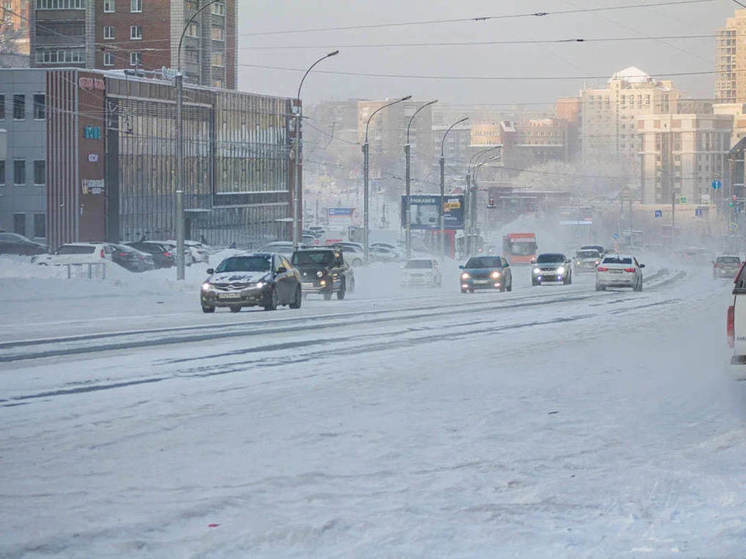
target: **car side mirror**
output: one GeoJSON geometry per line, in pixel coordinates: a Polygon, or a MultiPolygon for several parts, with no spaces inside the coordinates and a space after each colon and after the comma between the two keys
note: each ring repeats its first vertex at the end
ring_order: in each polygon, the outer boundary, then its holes
{"type": "Polygon", "coordinates": [[[645,264],[639,264],[639,268],[645,268],[645,264]]]}
{"type": "Polygon", "coordinates": [[[207,272],[208,275],[210,275],[214,274],[214,269],[212,268],[208,268],[206,272],[207,272]]]}
{"type": "Polygon", "coordinates": [[[534,258],[535,259],[531,259],[530,263],[532,264],[536,264],[537,260],[534,258]]]}
{"type": "Polygon", "coordinates": [[[459,269],[463,270],[464,269],[464,265],[459,265],[459,269]]]}
{"type": "Polygon", "coordinates": [[[283,266],[282,266],[278,268],[277,271],[278,274],[286,273],[287,271],[287,269],[283,266]]]}

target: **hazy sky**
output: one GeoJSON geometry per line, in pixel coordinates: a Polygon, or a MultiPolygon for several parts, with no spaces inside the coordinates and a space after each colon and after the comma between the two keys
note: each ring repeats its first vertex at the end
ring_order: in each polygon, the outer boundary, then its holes
{"type": "MultiPolygon", "coordinates": [[[[453,46],[354,48],[344,45],[408,42],[490,41],[712,34],[736,8],[732,1],[716,0],[686,5],[605,11],[592,13],[371,29],[268,35],[250,35],[258,32],[500,15],[533,12],[659,3],[666,0],[344,0],[239,0],[239,87],[247,91],[294,97],[302,72],[251,68],[246,65],[304,68],[334,47],[343,52],[317,66],[318,70],[435,76],[607,76],[624,67],[636,66],[649,73],[713,71],[715,38],[574,44],[453,46]],[[303,46],[300,50],[259,49],[255,47],[303,46]]],[[[410,94],[419,99],[437,98],[448,103],[548,103],[560,96],[575,95],[583,84],[582,78],[547,81],[487,81],[391,78],[331,75],[315,72],[305,82],[302,97],[307,104],[329,99],[397,97],[410,94]]],[[[671,78],[690,97],[713,97],[714,75],[671,78]]],[[[588,80],[588,84],[601,84],[606,80],[588,80]]]]}

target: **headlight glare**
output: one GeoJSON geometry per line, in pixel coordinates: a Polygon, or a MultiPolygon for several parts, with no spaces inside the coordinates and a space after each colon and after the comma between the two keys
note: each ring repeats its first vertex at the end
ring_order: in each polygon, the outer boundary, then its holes
{"type": "Polygon", "coordinates": [[[533,269],[533,273],[536,274],[540,274],[541,272],[540,268],[537,267],[533,269]]]}
{"type": "Polygon", "coordinates": [[[323,277],[324,273],[323,272],[319,270],[318,272],[317,270],[316,276],[319,278],[323,277]]]}
{"type": "Polygon", "coordinates": [[[563,266],[561,266],[557,268],[557,273],[560,274],[560,275],[565,273],[565,267],[563,266]]]}
{"type": "Polygon", "coordinates": [[[466,280],[471,278],[470,274],[466,272],[463,272],[461,276],[462,280],[466,280]]]}
{"type": "Polygon", "coordinates": [[[208,282],[204,282],[201,287],[202,291],[209,291],[211,288],[211,284],[208,282]]]}
{"type": "Polygon", "coordinates": [[[491,273],[491,277],[494,279],[499,279],[501,275],[499,271],[494,271],[491,273]]]}

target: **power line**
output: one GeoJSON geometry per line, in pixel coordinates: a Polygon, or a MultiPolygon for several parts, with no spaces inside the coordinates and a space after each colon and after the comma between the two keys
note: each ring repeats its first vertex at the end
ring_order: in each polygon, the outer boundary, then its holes
{"type": "Polygon", "coordinates": [[[432,42],[404,43],[364,43],[342,44],[258,46],[239,47],[239,50],[295,50],[340,48],[340,49],[363,48],[403,48],[436,47],[480,46],[503,45],[527,45],[560,44],[596,43],[613,42],[646,41],[673,40],[691,40],[716,38],[717,34],[697,34],[695,35],[675,35],[628,37],[569,38],[555,39],[521,40],[487,41],[432,42]]]}
{"type": "Polygon", "coordinates": [[[342,26],[312,28],[244,33],[239,36],[257,36],[278,35],[319,32],[340,31],[394,27],[458,23],[485,22],[494,20],[539,17],[624,10],[629,9],[708,3],[715,0],[678,0],[672,1],[643,4],[630,4],[617,6],[594,8],[586,8],[565,10],[532,12],[459,18],[397,22],[374,24],[342,26]]]}
{"type": "MultiPolygon", "coordinates": [[[[316,70],[316,73],[335,75],[364,77],[381,78],[437,80],[466,80],[489,81],[531,81],[576,80],[608,79],[608,75],[555,76],[459,76],[403,74],[392,74],[321,70],[316,70]]],[[[651,75],[663,77],[679,77],[717,74],[719,72],[714,71],[675,72],[651,73],[651,75]]],[[[241,67],[298,72],[305,72],[304,68],[298,68],[251,64],[237,64],[241,67]]],[[[637,77],[644,78],[650,77],[646,74],[638,76],[627,76],[631,78],[637,77]]]]}

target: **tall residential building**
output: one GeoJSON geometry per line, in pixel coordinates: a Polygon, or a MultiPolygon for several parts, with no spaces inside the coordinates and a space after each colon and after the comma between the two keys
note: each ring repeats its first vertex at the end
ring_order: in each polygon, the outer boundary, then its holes
{"type": "Polygon", "coordinates": [[[177,68],[179,63],[178,46],[182,31],[184,35],[180,59],[186,81],[214,87],[236,88],[236,0],[226,0],[214,4],[200,13],[192,22],[188,21],[205,2],[200,0],[34,0],[30,13],[31,66],[44,68],[67,67],[160,71],[163,67],[177,68]]]}
{"type": "Polygon", "coordinates": [[[13,56],[23,55],[27,57],[29,53],[29,28],[28,24],[29,12],[29,0],[3,0],[0,4],[0,57],[8,57],[8,62],[13,63],[13,56]]]}
{"type": "Polygon", "coordinates": [[[746,102],[746,82],[744,72],[746,72],[746,48],[739,47],[737,38],[746,35],[746,9],[735,10],[734,17],[728,18],[725,27],[718,29],[716,47],[716,64],[717,76],[715,86],[715,101],[722,103],[746,102]]]}
{"type": "Polygon", "coordinates": [[[636,129],[641,141],[641,197],[643,204],[670,203],[673,195],[686,197],[688,203],[707,203],[712,192],[711,185],[714,178],[726,178],[727,168],[727,157],[730,147],[733,119],[731,115],[696,114],[651,114],[636,118],[636,129]]]}
{"type": "Polygon", "coordinates": [[[640,138],[636,133],[635,120],[642,116],[660,113],[677,113],[680,94],[670,81],[662,81],[654,79],[636,67],[629,67],[611,76],[606,88],[587,88],[580,91],[582,122],[581,135],[582,156],[584,160],[603,159],[621,159],[636,160],[641,149],[640,138]]]}

